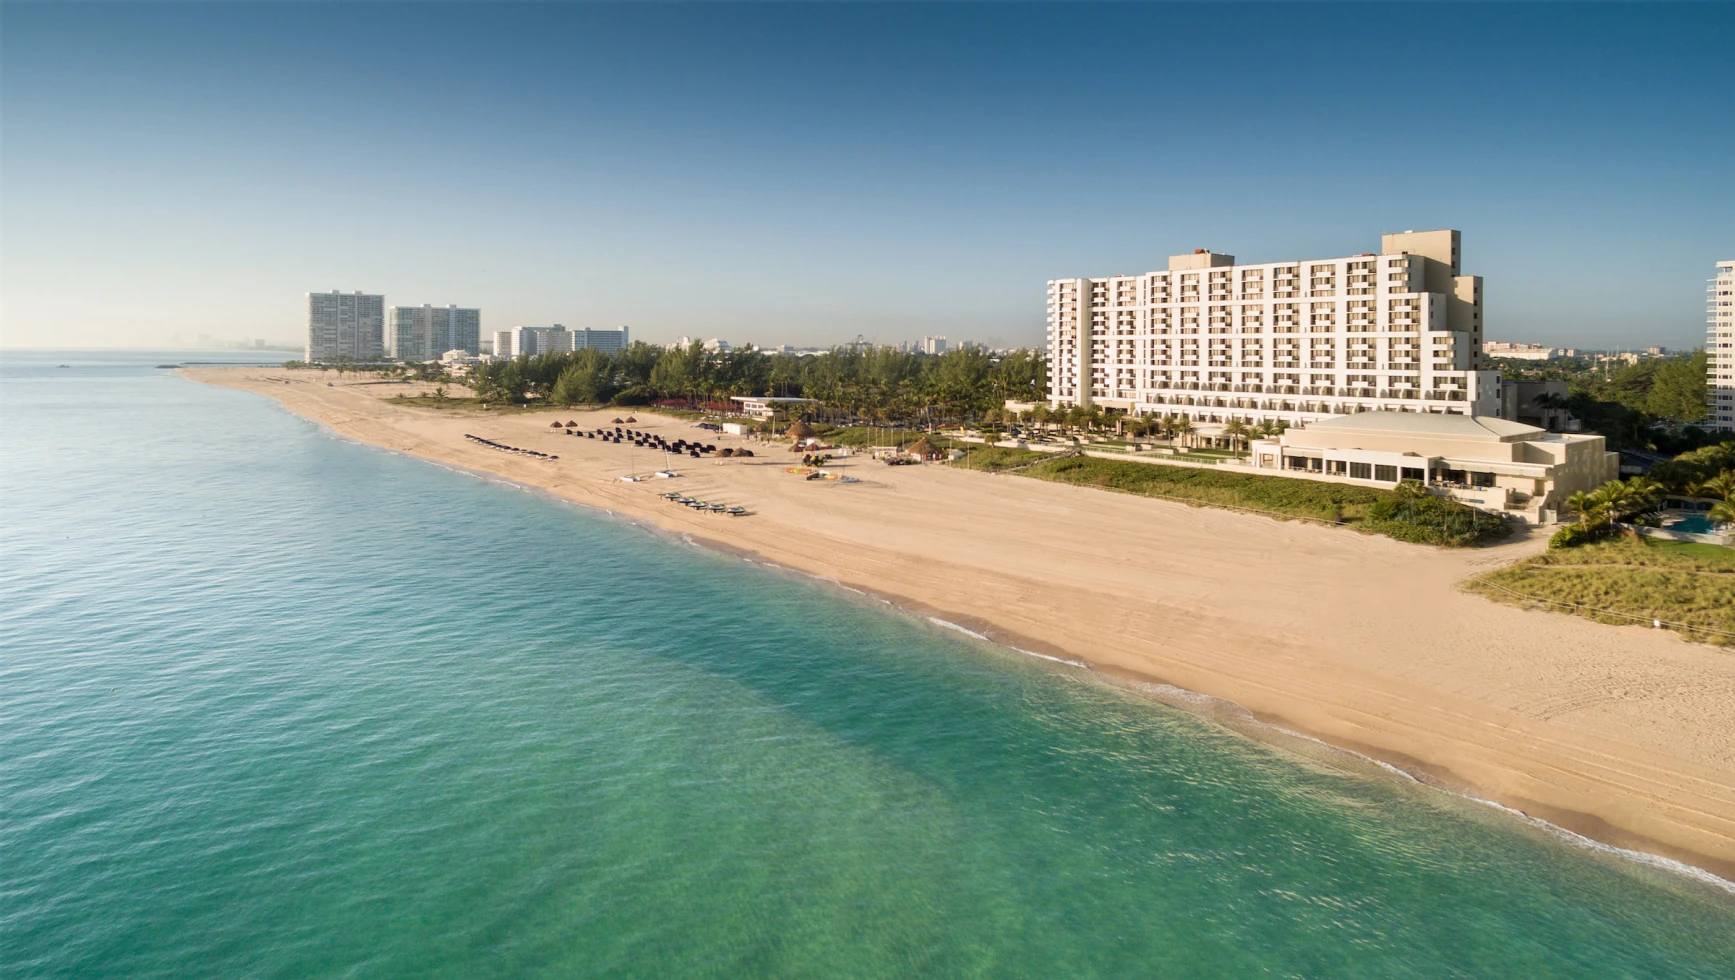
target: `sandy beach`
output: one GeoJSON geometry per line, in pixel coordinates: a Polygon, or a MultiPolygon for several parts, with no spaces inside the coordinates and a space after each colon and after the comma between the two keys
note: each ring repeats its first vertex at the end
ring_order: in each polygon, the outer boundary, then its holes
{"type": "MultiPolygon", "coordinates": [[[[887,467],[862,458],[834,466],[862,483],[809,482],[784,471],[794,459],[785,446],[707,433],[703,441],[760,450],[755,459],[678,459],[679,479],[621,483],[620,475],[660,468],[661,454],[555,433],[548,422],[571,419],[590,429],[628,411],[498,413],[392,404],[422,386],[312,372],[257,368],[190,368],[183,373],[201,382],[258,392],[348,438],[502,477],[827,578],[1024,648],[1083,662],[1120,677],[1167,684],[1241,704],[1258,718],[1381,759],[1446,788],[1470,792],[1614,846],[1670,857],[1735,880],[1735,653],[1682,641],[1672,631],[1607,626],[1561,614],[1515,609],[1457,591],[1463,578],[1541,549],[1539,535],[1491,548],[1447,551],[1334,529],[939,466],[887,467]],[[702,514],[666,503],[657,494],[674,490],[751,509],[748,519],[702,514]],[[465,433],[560,455],[553,463],[494,451],[463,439],[465,433]]],[[[634,410],[640,429],[696,439],[691,423],[634,410]]]]}

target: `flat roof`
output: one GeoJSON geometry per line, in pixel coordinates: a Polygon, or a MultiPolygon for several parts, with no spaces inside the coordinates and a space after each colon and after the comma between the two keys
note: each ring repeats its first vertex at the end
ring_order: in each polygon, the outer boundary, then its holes
{"type": "Polygon", "coordinates": [[[1474,416],[1454,414],[1417,413],[1379,410],[1335,417],[1307,424],[1304,428],[1310,430],[1429,435],[1506,441],[1525,440],[1548,434],[1543,428],[1489,416],[1474,416]]]}

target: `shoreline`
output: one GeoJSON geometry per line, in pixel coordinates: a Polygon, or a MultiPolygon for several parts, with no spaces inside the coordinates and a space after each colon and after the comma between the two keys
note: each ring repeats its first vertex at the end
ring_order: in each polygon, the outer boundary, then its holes
{"type": "MultiPolygon", "coordinates": [[[[1505,610],[1477,597],[1452,597],[1456,580],[1537,549],[1539,540],[1453,553],[1247,515],[1202,514],[1186,505],[1131,499],[1109,504],[1089,489],[927,467],[907,467],[857,486],[803,487],[783,476],[784,459],[762,456],[736,466],[691,459],[682,487],[706,478],[752,504],[756,516],[731,522],[648,506],[661,482],[612,483],[622,460],[594,440],[550,440],[548,419],[612,417],[616,412],[546,411],[506,415],[393,406],[389,394],[411,385],[332,385],[313,372],[203,367],[179,372],[191,380],[263,394],[337,435],[641,521],[700,547],[819,580],[1002,647],[1086,670],[1187,711],[1187,702],[1211,701],[1215,714],[1244,713],[1247,723],[1227,726],[1264,742],[1249,725],[1353,755],[1433,789],[1508,812],[1578,845],[1611,852],[1735,893],[1735,743],[1716,711],[1735,691],[1735,658],[1637,628],[1608,627],[1550,613],[1505,610]],[[1621,720],[1624,726],[1667,721],[1648,741],[1694,749],[1697,759],[1608,736],[1602,725],[1547,731],[1564,712],[1524,714],[1466,698],[1453,669],[1422,671],[1354,635],[1364,616],[1390,627],[1377,603],[1325,609],[1305,594],[1297,607],[1277,609],[1276,630],[1246,628],[1228,615],[1223,598],[1180,577],[1161,583],[1196,594],[1151,597],[1109,575],[1106,601],[1085,609],[1102,577],[1078,591],[1070,581],[1105,563],[1152,574],[1177,570],[1116,559],[1113,536],[1095,550],[1053,555],[1070,536],[1019,533],[988,551],[972,518],[1016,505],[1025,513],[1058,510],[1087,531],[1132,511],[1160,526],[1144,544],[1184,544],[1181,564],[1231,544],[1188,525],[1255,538],[1261,573],[1305,571],[1309,557],[1344,573],[1366,552],[1371,562],[1453,572],[1411,584],[1429,605],[1479,603],[1497,633],[1519,623],[1550,635],[1550,659],[1581,667],[1587,645],[1599,669],[1639,656],[1640,673],[1662,674],[1674,702],[1621,720]],[[467,426],[509,431],[516,444],[576,452],[551,465],[469,451],[451,435],[467,426]],[[916,561],[888,541],[887,521],[912,502],[925,506],[924,532],[964,527],[959,541],[934,541],[916,561]],[[1708,666],[1706,704],[1683,704],[1680,687],[1708,666]],[[868,516],[827,514],[833,501],[863,504],[868,516]],[[1440,724],[1405,724],[1405,708],[1427,709],[1440,724]],[[1043,607],[1026,590],[1068,592],[1043,607]],[[1103,622],[1103,607],[1125,614],[1118,626],[1103,622]],[[1299,559],[1269,546],[1301,544],[1299,559]],[[1191,541],[1177,542],[1163,531],[1191,531],[1191,541]],[[1341,646],[1358,647],[1353,657],[1329,652],[1341,646]]],[[[1546,707],[1579,696],[1545,675],[1514,692],[1546,707]]],[[[640,411],[642,428],[685,429],[689,424],[640,411]]],[[[1473,660],[1497,682],[1508,664],[1497,655],[1473,660]]],[[[1293,583],[1304,592],[1319,586],[1318,576],[1293,583]]],[[[721,445],[741,440],[707,435],[721,445]]]]}

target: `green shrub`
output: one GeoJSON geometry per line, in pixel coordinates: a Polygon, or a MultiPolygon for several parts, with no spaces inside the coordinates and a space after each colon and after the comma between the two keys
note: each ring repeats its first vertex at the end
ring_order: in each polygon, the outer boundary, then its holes
{"type": "Polygon", "coordinates": [[[1408,497],[1377,488],[1150,463],[1110,460],[1091,457],[1040,458],[1040,454],[1016,449],[986,448],[971,451],[970,469],[998,470],[1021,466],[1018,474],[1078,485],[1101,487],[1199,504],[1236,508],[1281,517],[1299,517],[1349,525],[1409,542],[1461,547],[1505,535],[1509,529],[1502,519],[1448,499],[1429,496],[1408,497]]]}
{"type": "Polygon", "coordinates": [[[1563,526],[1551,536],[1548,545],[1549,549],[1574,548],[1599,541],[1611,536],[1614,526],[1607,520],[1588,524],[1576,523],[1563,526]]]}

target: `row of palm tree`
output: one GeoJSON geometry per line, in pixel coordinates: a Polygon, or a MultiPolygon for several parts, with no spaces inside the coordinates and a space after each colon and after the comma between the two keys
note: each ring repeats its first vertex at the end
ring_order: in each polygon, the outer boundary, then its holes
{"type": "Polygon", "coordinates": [[[1625,480],[1612,480],[1593,490],[1574,493],[1566,501],[1566,506],[1578,515],[1577,525],[1583,530],[1609,529],[1613,523],[1655,510],[1665,492],[1663,485],[1647,477],[1640,476],[1625,480]]]}
{"type": "Polygon", "coordinates": [[[1717,475],[1706,479],[1694,485],[1693,491],[1697,496],[1716,498],[1707,515],[1710,520],[1724,524],[1735,524],[1735,470],[1724,470],[1717,475]]]}

